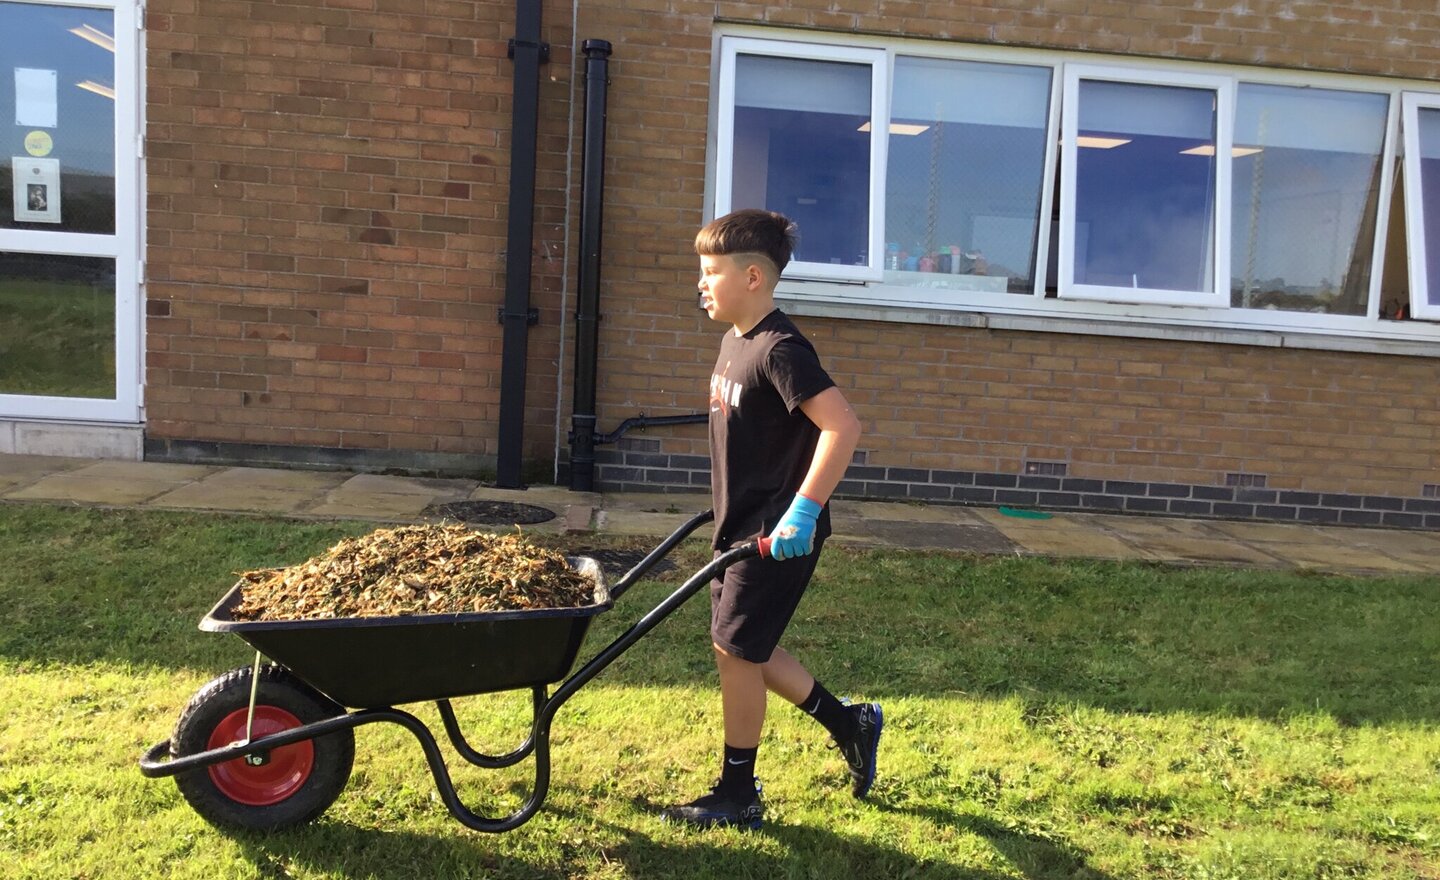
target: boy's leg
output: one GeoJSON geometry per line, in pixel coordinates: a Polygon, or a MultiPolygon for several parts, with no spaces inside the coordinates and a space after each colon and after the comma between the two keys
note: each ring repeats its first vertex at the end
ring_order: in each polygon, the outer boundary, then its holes
{"type": "Polygon", "coordinates": [[[763,669],[766,686],[820,722],[830,733],[845,758],[852,780],[852,795],[864,798],[875,779],[879,738],[883,725],[883,714],[878,703],[848,705],[839,701],[792,656],[777,646],[763,669]]]}
{"type": "Polygon", "coordinates": [[[766,688],[760,665],[729,654],[718,643],[714,648],[721,686],[725,741],[720,777],[710,792],[688,803],[670,807],[663,813],[666,819],[703,827],[718,826],[760,827],[764,813],[755,778],[755,762],[765,714],[766,688]]]}
{"type": "Polygon", "coordinates": [[[728,654],[719,645],[714,646],[721,687],[726,746],[749,749],[758,747],[761,735],[766,707],[766,679],[764,674],[765,664],[757,664],[728,654]]]}
{"type": "Polygon", "coordinates": [[[725,739],[721,778],[709,794],[664,811],[667,818],[701,826],[726,825],[759,828],[763,811],[754,774],[754,759],[763,726],[767,690],[763,666],[770,660],[781,635],[794,612],[815,565],[815,555],[782,561],[753,559],[730,566],[711,586],[711,632],[721,684],[725,739]]]}

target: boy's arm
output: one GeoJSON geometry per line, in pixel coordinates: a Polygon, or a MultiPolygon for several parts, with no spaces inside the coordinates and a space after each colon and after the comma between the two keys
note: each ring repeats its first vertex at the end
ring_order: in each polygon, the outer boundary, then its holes
{"type": "Polygon", "coordinates": [[[800,410],[819,428],[821,432],[809,470],[798,492],[823,506],[842,479],[851,461],[861,433],[861,425],[843,394],[837,387],[832,387],[800,403],[800,410]]]}
{"type": "Polygon", "coordinates": [[[820,430],[820,436],[807,474],[789,508],[771,535],[770,553],[778,560],[806,555],[813,551],[813,539],[817,519],[824,505],[842,478],[850,462],[861,432],[860,423],[840,390],[834,386],[800,403],[800,409],[820,430]]]}

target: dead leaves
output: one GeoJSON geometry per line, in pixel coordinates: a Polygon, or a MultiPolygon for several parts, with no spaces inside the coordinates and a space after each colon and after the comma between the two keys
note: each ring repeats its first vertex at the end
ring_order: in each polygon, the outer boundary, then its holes
{"type": "Polygon", "coordinates": [[[536,546],[519,534],[492,535],[457,525],[419,525],[377,530],[365,536],[343,540],[324,554],[292,567],[241,572],[242,598],[232,613],[237,620],[289,620],[456,613],[577,607],[593,604],[595,583],[572,569],[561,553],[536,546]]]}

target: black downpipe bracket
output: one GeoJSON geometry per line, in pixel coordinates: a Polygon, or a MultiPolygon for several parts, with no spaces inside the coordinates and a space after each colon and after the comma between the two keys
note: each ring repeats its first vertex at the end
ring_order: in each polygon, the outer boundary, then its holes
{"type": "Polygon", "coordinates": [[[598,348],[599,295],[608,69],[612,46],[606,40],[587,40],[582,44],[586,62],[583,156],[581,185],[580,254],[577,290],[576,347],[570,462],[570,489],[590,492],[593,488],[598,348]]]}
{"type": "Polygon", "coordinates": [[[539,64],[548,60],[549,46],[541,41],[541,0],[516,0],[516,36],[510,41],[509,56],[514,60],[505,298],[500,317],[503,328],[503,339],[496,486],[503,488],[521,488],[528,330],[539,319],[530,307],[531,263],[538,132],[539,64]]]}

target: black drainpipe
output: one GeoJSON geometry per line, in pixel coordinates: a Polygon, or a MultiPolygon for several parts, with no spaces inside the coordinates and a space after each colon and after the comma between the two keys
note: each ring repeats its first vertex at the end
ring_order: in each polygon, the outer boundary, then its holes
{"type": "Polygon", "coordinates": [[[541,0],[516,0],[516,36],[509,42],[509,57],[514,59],[508,237],[505,299],[500,314],[503,332],[497,471],[496,485],[502,488],[523,488],[521,480],[528,328],[538,322],[538,312],[529,306],[538,124],[539,67],[549,56],[549,45],[541,41],[541,0]]]}
{"type": "Polygon", "coordinates": [[[575,374],[570,456],[571,490],[591,492],[593,486],[596,410],[596,379],[598,355],[599,294],[608,68],[612,45],[606,40],[587,40],[583,43],[586,65],[583,155],[581,185],[580,254],[577,293],[575,374]]]}

